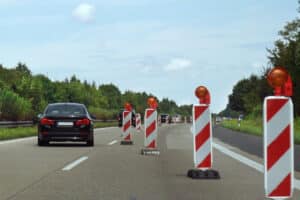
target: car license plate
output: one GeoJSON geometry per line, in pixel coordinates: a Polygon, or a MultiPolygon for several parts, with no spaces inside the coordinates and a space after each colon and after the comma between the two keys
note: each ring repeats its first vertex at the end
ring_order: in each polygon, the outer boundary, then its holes
{"type": "Polygon", "coordinates": [[[58,121],[57,126],[69,126],[67,127],[72,126],[73,126],[73,122],[59,122],[58,121]]]}

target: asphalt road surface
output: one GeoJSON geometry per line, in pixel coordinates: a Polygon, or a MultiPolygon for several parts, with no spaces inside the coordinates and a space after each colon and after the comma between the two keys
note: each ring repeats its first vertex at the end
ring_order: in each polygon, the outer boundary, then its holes
{"type": "MultiPolygon", "coordinates": [[[[103,200],[169,200],[187,200],[191,199],[200,200],[259,200],[264,199],[262,164],[261,158],[253,153],[224,143],[224,139],[219,140],[217,135],[224,134],[224,129],[218,128],[214,129],[216,137],[214,141],[214,168],[220,172],[221,180],[192,180],[186,176],[187,171],[193,167],[192,142],[192,136],[190,132],[190,125],[167,125],[159,128],[159,142],[160,156],[144,156],[140,154],[143,144],[143,135],[134,131],[133,137],[134,145],[130,146],[120,146],[120,128],[97,129],[95,136],[95,147],[86,147],[80,144],[66,143],[62,144],[57,143],[44,147],[37,147],[36,138],[29,138],[7,142],[0,142],[0,199],[37,200],[103,200]],[[243,161],[239,161],[241,156],[243,161]]],[[[300,185],[297,181],[298,189],[294,190],[294,199],[300,199],[300,185]]],[[[300,178],[297,172],[296,177],[300,178]]]]}
{"type": "MultiPolygon", "coordinates": [[[[239,132],[230,130],[222,127],[221,126],[218,126],[214,127],[214,136],[222,141],[238,148],[244,151],[259,157],[263,159],[263,141],[262,137],[247,134],[243,134],[239,132]]],[[[295,144],[294,149],[294,166],[296,171],[300,172],[300,146],[295,144]]]]}

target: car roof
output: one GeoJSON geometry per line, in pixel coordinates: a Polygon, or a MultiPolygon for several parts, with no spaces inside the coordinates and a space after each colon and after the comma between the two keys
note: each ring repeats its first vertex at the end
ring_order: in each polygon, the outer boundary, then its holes
{"type": "Polygon", "coordinates": [[[48,104],[48,106],[61,105],[71,105],[84,106],[84,104],[71,102],[59,102],[57,103],[52,103],[48,104]]]}

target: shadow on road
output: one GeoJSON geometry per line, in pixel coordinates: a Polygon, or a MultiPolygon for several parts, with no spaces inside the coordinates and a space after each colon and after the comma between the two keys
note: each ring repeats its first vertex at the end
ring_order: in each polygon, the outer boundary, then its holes
{"type": "Polygon", "coordinates": [[[43,146],[41,147],[89,147],[91,146],[87,146],[86,143],[72,143],[58,142],[60,143],[56,142],[55,143],[51,143],[43,146]]]}

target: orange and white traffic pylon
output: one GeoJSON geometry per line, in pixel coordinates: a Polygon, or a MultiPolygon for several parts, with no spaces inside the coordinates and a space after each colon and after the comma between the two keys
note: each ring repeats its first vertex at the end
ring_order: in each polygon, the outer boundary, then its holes
{"type": "Polygon", "coordinates": [[[141,116],[138,112],[136,115],[136,129],[139,133],[141,130],[141,116]]]}
{"type": "Polygon", "coordinates": [[[157,113],[156,109],[148,108],[150,109],[146,109],[145,114],[144,120],[145,132],[144,144],[145,148],[143,149],[142,150],[142,154],[147,155],[145,154],[150,154],[159,155],[160,152],[157,149],[157,138],[158,134],[157,123],[157,113]]]}
{"type": "Polygon", "coordinates": [[[264,105],[264,115],[263,119],[264,125],[264,159],[265,163],[264,170],[264,181],[265,193],[267,198],[280,199],[291,198],[293,193],[294,169],[294,145],[293,137],[294,139],[293,128],[293,105],[290,97],[278,96],[270,96],[265,98],[264,105]]]}
{"type": "Polygon", "coordinates": [[[209,105],[203,104],[199,104],[201,105],[194,105],[193,110],[193,121],[194,143],[194,160],[195,168],[203,170],[211,169],[212,167],[213,160],[212,159],[212,135],[211,116],[209,108],[209,105]]]}
{"type": "Polygon", "coordinates": [[[122,139],[121,144],[126,144],[130,145],[134,143],[133,142],[131,139],[131,127],[132,113],[129,111],[125,110],[122,115],[123,115],[122,131],[122,135],[123,141],[122,139]]]}
{"type": "Polygon", "coordinates": [[[211,114],[209,109],[210,101],[210,94],[208,90],[205,86],[200,86],[195,89],[195,94],[199,99],[200,104],[194,105],[193,108],[193,125],[191,129],[193,133],[193,143],[194,165],[195,168],[188,171],[187,176],[196,179],[221,179],[218,171],[212,169],[213,158],[212,147],[212,129],[211,114]]]}

